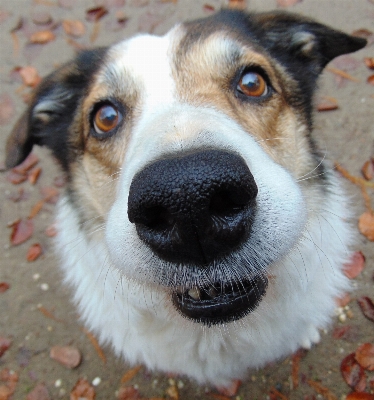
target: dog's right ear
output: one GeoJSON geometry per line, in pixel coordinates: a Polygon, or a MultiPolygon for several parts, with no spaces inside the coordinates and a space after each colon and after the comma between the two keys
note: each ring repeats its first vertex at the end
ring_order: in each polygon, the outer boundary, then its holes
{"type": "Polygon", "coordinates": [[[51,149],[55,156],[60,162],[63,168],[67,169],[68,159],[68,132],[76,111],[79,101],[86,92],[93,76],[99,67],[106,51],[105,47],[81,52],[77,55],[76,59],[64,65],[48,76],[42,81],[34,93],[30,105],[15,125],[8,138],[6,145],[6,158],[5,163],[7,168],[12,168],[21,163],[31,151],[34,144],[45,146],[51,149]]]}

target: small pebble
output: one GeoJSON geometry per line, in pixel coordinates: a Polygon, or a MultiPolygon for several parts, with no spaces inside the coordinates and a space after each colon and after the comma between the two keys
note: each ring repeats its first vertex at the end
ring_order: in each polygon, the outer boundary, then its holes
{"type": "Polygon", "coordinates": [[[57,379],[54,384],[55,387],[57,388],[61,387],[62,383],[62,380],[61,379],[57,379]]]}
{"type": "Polygon", "coordinates": [[[34,275],[33,273],[33,279],[34,281],[38,281],[40,278],[40,274],[39,273],[35,273],[34,275]]]}
{"type": "Polygon", "coordinates": [[[49,285],[46,283],[42,283],[40,286],[41,290],[46,291],[50,290],[49,289],[49,285]]]}
{"type": "Polygon", "coordinates": [[[183,389],[184,387],[184,382],[180,380],[179,380],[177,384],[178,389],[183,389]]]}
{"type": "Polygon", "coordinates": [[[94,386],[98,386],[101,382],[101,378],[99,377],[97,377],[93,379],[92,384],[94,386]]]}

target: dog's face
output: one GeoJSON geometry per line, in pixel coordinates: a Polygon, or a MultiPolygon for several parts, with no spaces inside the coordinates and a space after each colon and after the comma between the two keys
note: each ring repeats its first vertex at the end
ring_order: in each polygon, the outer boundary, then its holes
{"type": "Polygon", "coordinates": [[[140,35],[106,49],[87,51],[45,79],[37,91],[29,109],[16,126],[8,142],[7,164],[10,168],[24,159],[34,143],[50,146],[68,176],[68,198],[79,212],[81,229],[105,241],[112,265],[126,278],[153,290],[164,293],[173,309],[189,319],[207,325],[221,324],[242,318],[256,308],[271,286],[284,259],[297,244],[323,192],[323,165],[310,136],[312,97],[317,77],[325,65],[335,56],[360,49],[366,41],[336,31],[304,18],[285,13],[246,14],[224,11],[208,19],[180,25],[162,37],[140,35]],[[303,180],[312,170],[318,178],[303,180]]]}

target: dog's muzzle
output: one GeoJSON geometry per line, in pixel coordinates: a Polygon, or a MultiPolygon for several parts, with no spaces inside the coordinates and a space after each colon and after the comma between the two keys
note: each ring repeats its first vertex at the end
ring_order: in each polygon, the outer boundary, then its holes
{"type": "MultiPolygon", "coordinates": [[[[222,258],[237,250],[249,236],[256,211],[257,185],[245,161],[238,155],[230,152],[218,150],[206,150],[162,159],[148,165],[135,176],[131,184],[128,201],[128,215],[130,222],[135,223],[138,237],[150,247],[152,251],[162,259],[177,264],[191,265],[203,269],[209,264],[216,263],[222,258]]],[[[178,291],[173,294],[173,301],[179,311],[189,318],[210,324],[218,323],[239,318],[256,306],[266,290],[267,278],[262,275],[252,280],[241,280],[236,284],[216,282],[204,287],[190,288],[182,292],[178,291]]]]}

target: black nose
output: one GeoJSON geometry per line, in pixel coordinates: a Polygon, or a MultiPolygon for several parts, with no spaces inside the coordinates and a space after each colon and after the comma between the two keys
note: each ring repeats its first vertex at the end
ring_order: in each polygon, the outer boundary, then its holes
{"type": "Polygon", "coordinates": [[[255,201],[258,190],[254,179],[244,160],[238,155],[226,151],[216,150],[208,150],[182,155],[157,161],[147,166],[135,176],[131,184],[128,202],[128,215],[130,222],[135,223],[139,237],[162,259],[173,262],[204,265],[229,253],[240,246],[249,235],[255,211],[255,201]]]}

